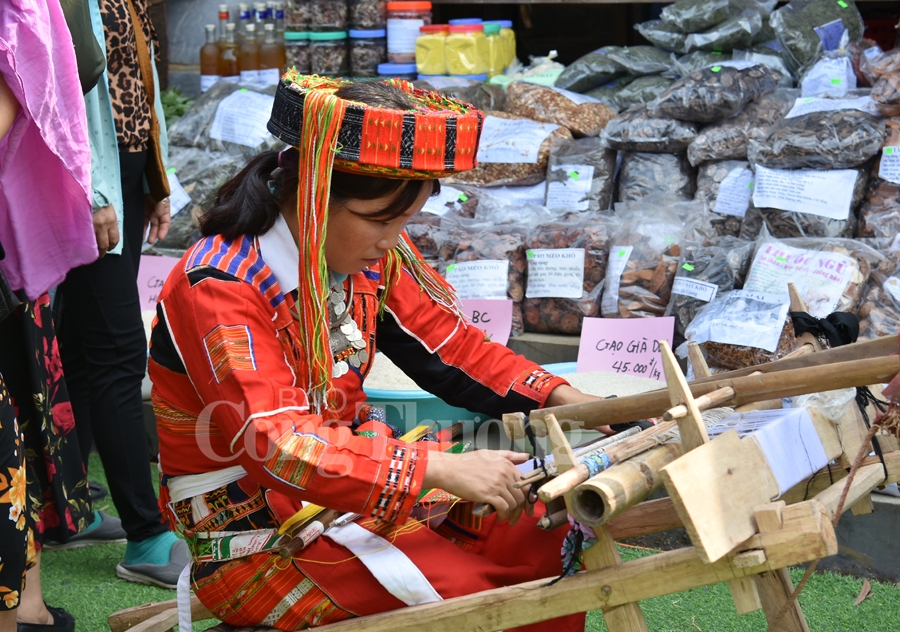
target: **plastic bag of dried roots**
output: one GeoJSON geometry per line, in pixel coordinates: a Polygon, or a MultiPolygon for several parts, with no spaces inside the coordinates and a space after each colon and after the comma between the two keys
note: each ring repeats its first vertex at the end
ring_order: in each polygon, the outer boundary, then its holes
{"type": "Polygon", "coordinates": [[[897,335],[900,330],[900,253],[892,252],[887,255],[886,260],[873,268],[866,291],[859,308],[860,328],[859,339],[872,339],[889,335],[897,335]]]}
{"type": "Polygon", "coordinates": [[[565,68],[555,81],[555,87],[582,93],[607,83],[625,73],[625,67],[609,58],[609,52],[616,50],[620,47],[606,46],[586,54],[565,68]]]}
{"type": "Polygon", "coordinates": [[[545,206],[555,209],[596,212],[605,211],[610,208],[613,190],[616,161],[616,151],[607,148],[600,138],[585,138],[568,141],[560,141],[552,144],[547,172],[545,206]]]}
{"type": "Polygon", "coordinates": [[[590,97],[563,90],[525,82],[513,82],[508,86],[506,94],[506,111],[512,114],[544,122],[554,123],[568,128],[574,136],[597,136],[612,118],[616,115],[615,111],[590,97]]]}
{"type": "Polygon", "coordinates": [[[683,153],[671,154],[640,152],[627,152],[623,157],[618,178],[617,201],[622,202],[636,200],[652,194],[666,193],[683,200],[692,200],[694,195],[696,180],[695,170],[691,167],[683,153]]]}
{"type": "Polygon", "coordinates": [[[601,136],[610,148],[628,151],[659,152],[675,152],[684,151],[698,135],[698,124],[651,115],[647,105],[636,105],[621,113],[609,122],[601,136]]]}
{"type": "Polygon", "coordinates": [[[750,204],[754,175],[747,161],[726,161],[705,162],[698,170],[697,185],[694,200],[703,204],[704,208],[711,212],[711,223],[717,234],[721,236],[725,235],[738,236],[743,218],[750,204]]]}
{"type": "Polygon", "coordinates": [[[791,0],[788,4],[773,12],[769,20],[783,48],[783,54],[790,67],[795,70],[805,67],[814,60],[819,52],[832,50],[838,47],[844,31],[848,30],[850,43],[859,42],[863,32],[862,19],[853,0],[791,0]]]}

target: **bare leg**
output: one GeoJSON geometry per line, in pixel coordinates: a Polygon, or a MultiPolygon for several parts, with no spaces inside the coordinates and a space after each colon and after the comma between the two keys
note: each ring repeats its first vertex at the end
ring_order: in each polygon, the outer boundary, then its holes
{"type": "MultiPolygon", "coordinates": [[[[26,588],[22,593],[17,611],[19,621],[37,624],[54,624],[53,616],[47,609],[43,599],[40,570],[41,566],[41,552],[37,551],[35,565],[26,572],[26,588]]],[[[0,631],[4,630],[0,625],[0,631]]]]}
{"type": "Polygon", "coordinates": [[[5,610],[0,612],[0,632],[16,632],[17,628],[17,610],[5,610]]]}

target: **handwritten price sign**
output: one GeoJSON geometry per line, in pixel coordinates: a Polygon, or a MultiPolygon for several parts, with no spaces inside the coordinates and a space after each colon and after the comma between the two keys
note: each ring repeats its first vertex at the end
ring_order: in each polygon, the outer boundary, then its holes
{"type": "Polygon", "coordinates": [[[139,291],[141,311],[156,310],[157,299],[165,281],[171,271],[178,262],[179,258],[158,256],[142,255],[137,282],[139,291]]]}
{"type": "Polygon", "coordinates": [[[461,299],[462,309],[470,323],[483,330],[490,336],[491,340],[505,346],[510,336],[512,320],[512,301],[505,299],[461,299]]]}
{"type": "Polygon", "coordinates": [[[674,317],[620,319],[584,318],[577,362],[577,372],[604,371],[624,373],[661,381],[665,381],[658,340],[665,340],[672,344],[674,325],[674,317]]]}

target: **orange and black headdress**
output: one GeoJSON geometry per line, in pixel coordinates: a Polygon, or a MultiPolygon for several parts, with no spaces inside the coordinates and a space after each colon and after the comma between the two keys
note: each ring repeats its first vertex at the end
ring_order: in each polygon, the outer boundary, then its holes
{"type": "MultiPolygon", "coordinates": [[[[324,251],[332,169],[377,177],[401,179],[433,179],[474,168],[484,115],[471,105],[436,93],[416,89],[407,81],[391,80],[387,82],[407,94],[413,110],[401,110],[375,107],[335,96],[336,91],[352,82],[346,80],[301,75],[290,69],[283,77],[277,89],[268,128],[272,134],[299,151],[298,211],[300,243],[298,309],[304,338],[308,394],[312,408],[324,415],[327,411],[333,360],[329,348],[329,324],[326,303],[329,292],[329,277],[324,251]]],[[[391,284],[405,267],[416,278],[423,291],[448,310],[460,314],[452,288],[423,260],[404,234],[395,250],[389,253],[383,274],[384,291],[382,301],[388,296],[391,284]]]]}

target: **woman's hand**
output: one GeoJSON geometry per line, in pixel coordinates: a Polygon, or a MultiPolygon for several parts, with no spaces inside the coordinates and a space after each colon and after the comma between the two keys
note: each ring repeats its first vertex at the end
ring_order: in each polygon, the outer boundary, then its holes
{"type": "Polygon", "coordinates": [[[439,488],[470,501],[489,504],[494,507],[500,520],[509,520],[510,524],[515,524],[526,507],[525,489],[514,489],[513,485],[521,478],[521,474],[514,464],[525,462],[530,457],[526,454],[502,450],[476,450],[468,453],[458,454],[438,452],[429,453],[423,485],[426,489],[439,488]]]}
{"type": "Polygon", "coordinates": [[[159,240],[164,239],[168,233],[171,222],[170,205],[170,199],[166,198],[156,204],[149,195],[145,195],[145,210],[144,233],[147,237],[147,243],[152,244],[159,240]],[[150,230],[147,235],[147,228],[149,224],[150,230]]]}
{"type": "Polygon", "coordinates": [[[116,247],[120,239],[117,216],[113,205],[107,205],[94,211],[92,217],[94,231],[100,258],[104,257],[107,252],[116,247]]]}
{"type": "MultiPolygon", "coordinates": [[[[567,385],[560,385],[551,391],[545,402],[544,407],[547,408],[572,404],[577,404],[604,400],[604,398],[584,393],[574,387],[567,385]]],[[[607,435],[612,435],[616,433],[608,426],[600,426],[593,429],[607,435]]]]}

